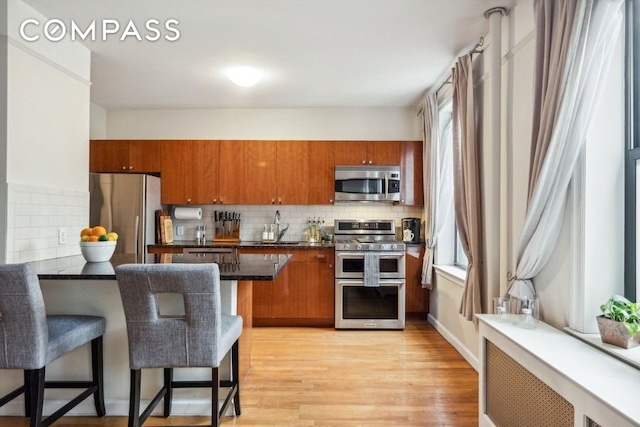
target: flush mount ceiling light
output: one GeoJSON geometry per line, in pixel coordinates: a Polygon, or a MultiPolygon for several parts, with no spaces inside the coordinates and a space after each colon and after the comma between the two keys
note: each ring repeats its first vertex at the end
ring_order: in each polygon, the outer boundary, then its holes
{"type": "Polygon", "coordinates": [[[227,74],[230,80],[235,84],[239,86],[246,87],[253,86],[259,82],[261,78],[261,73],[257,69],[250,67],[235,67],[228,70],[227,74]]]}

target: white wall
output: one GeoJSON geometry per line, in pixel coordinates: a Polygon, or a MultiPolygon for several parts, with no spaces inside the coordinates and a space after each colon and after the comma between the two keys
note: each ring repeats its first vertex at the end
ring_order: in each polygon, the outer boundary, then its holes
{"type": "Polygon", "coordinates": [[[6,106],[6,158],[2,156],[6,174],[2,181],[5,193],[1,199],[7,208],[7,232],[2,234],[2,246],[6,251],[4,262],[22,262],[49,258],[78,252],[77,235],[88,219],[88,177],[86,172],[88,163],[90,72],[90,51],[79,43],[65,42],[54,43],[44,39],[34,43],[29,43],[21,39],[18,30],[20,23],[27,18],[45,19],[42,15],[19,0],[4,0],[1,4],[5,9],[7,19],[3,27],[8,34],[0,34],[7,56],[3,71],[7,77],[7,92],[2,101],[6,106]],[[60,228],[66,230],[69,237],[66,244],[58,244],[57,233],[60,228]]]}
{"type": "Polygon", "coordinates": [[[100,106],[94,103],[90,103],[90,139],[105,139],[107,130],[107,110],[100,106]]]}
{"type": "Polygon", "coordinates": [[[306,109],[231,109],[209,110],[107,110],[107,139],[277,139],[300,140],[422,140],[420,124],[415,108],[365,108],[319,109],[310,108],[306,109]]]}

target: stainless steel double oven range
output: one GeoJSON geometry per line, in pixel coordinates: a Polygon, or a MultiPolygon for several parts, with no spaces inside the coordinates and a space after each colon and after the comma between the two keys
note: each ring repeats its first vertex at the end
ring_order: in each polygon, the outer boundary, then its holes
{"type": "Polygon", "coordinates": [[[395,220],[335,220],[334,225],[335,258],[335,329],[405,329],[405,298],[406,294],[405,271],[405,244],[401,241],[396,240],[395,220]]]}

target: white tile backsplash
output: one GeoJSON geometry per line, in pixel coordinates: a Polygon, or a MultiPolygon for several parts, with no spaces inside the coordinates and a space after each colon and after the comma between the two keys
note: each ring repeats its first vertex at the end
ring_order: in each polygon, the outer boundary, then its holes
{"type": "Polygon", "coordinates": [[[289,228],[282,240],[300,241],[305,240],[304,232],[308,225],[306,221],[310,218],[324,218],[324,227],[332,233],[334,219],[395,219],[397,228],[401,227],[401,219],[407,217],[423,218],[423,208],[366,203],[347,203],[336,205],[285,205],[281,206],[267,205],[231,205],[201,206],[203,210],[203,220],[181,220],[173,219],[175,241],[195,241],[195,225],[206,225],[207,240],[212,240],[213,234],[214,211],[240,212],[242,216],[240,237],[242,241],[260,241],[264,224],[269,224],[273,222],[276,210],[280,210],[281,220],[280,218],[281,229],[289,223],[289,228]],[[175,229],[179,226],[184,226],[184,235],[178,236],[175,229]]]}
{"type": "Polygon", "coordinates": [[[63,190],[56,188],[50,188],[8,184],[8,198],[7,263],[17,263],[35,261],[80,254],[80,249],[78,243],[81,229],[87,226],[89,214],[89,191],[63,190]],[[67,228],[67,243],[63,245],[58,245],[58,228],[67,228]]]}

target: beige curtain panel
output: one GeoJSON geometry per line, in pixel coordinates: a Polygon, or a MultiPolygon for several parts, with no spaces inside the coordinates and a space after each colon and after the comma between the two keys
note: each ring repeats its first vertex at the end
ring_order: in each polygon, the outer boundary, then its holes
{"type": "Polygon", "coordinates": [[[437,240],[436,218],[437,214],[438,176],[439,172],[438,163],[439,158],[438,153],[439,142],[438,137],[439,133],[438,128],[439,117],[438,116],[438,106],[436,93],[431,93],[425,98],[423,109],[423,178],[424,200],[425,236],[426,246],[422,269],[421,279],[421,283],[424,288],[432,289],[434,251],[437,240]]]}
{"type": "Polygon", "coordinates": [[[472,55],[468,54],[458,59],[453,72],[453,155],[455,216],[461,245],[468,259],[468,268],[459,312],[468,320],[476,321],[474,314],[482,313],[481,300],[481,291],[483,287],[481,283],[482,243],[482,232],[480,176],[480,153],[476,133],[474,89],[472,55]]]}

